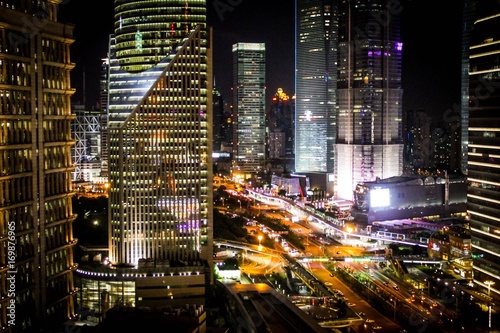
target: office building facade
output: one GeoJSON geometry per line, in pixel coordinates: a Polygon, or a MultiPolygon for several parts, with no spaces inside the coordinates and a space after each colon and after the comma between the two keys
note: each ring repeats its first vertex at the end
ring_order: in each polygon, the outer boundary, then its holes
{"type": "Polygon", "coordinates": [[[100,112],[101,110],[100,119],[101,157],[101,176],[107,179],[108,173],[108,132],[107,128],[108,116],[107,109],[108,111],[108,103],[109,63],[109,58],[102,59],[100,82],[100,112]]]}
{"type": "Polygon", "coordinates": [[[336,104],[335,95],[337,71],[336,65],[337,59],[337,35],[338,23],[336,13],[336,1],[320,0],[295,1],[296,15],[295,47],[296,51],[295,78],[295,173],[333,173],[336,131],[336,104]]]}
{"type": "Polygon", "coordinates": [[[154,0],[148,8],[149,21],[137,24],[137,18],[144,15],[144,1],[115,1],[115,44],[111,46],[114,58],[110,64],[109,103],[108,129],[109,133],[110,227],[110,262],[136,265],[141,258],[178,260],[208,258],[208,223],[210,162],[208,150],[211,146],[208,110],[211,98],[208,93],[212,81],[208,79],[206,13],[205,3],[198,1],[188,2],[188,17],[184,5],[169,4],[169,9],[157,7],[154,0]],[[165,22],[172,22],[173,33],[169,30],[165,32],[165,22]],[[164,47],[158,35],[167,37],[164,47]],[[130,48],[130,40],[134,41],[134,46],[130,48]],[[198,25],[197,31],[191,30],[198,25]]]}
{"type": "Polygon", "coordinates": [[[237,43],[232,46],[233,58],[233,86],[232,90],[233,110],[233,154],[234,158],[233,176],[245,179],[264,170],[265,162],[265,64],[265,43],[237,43]]]}
{"type": "Polygon", "coordinates": [[[500,24],[500,4],[495,0],[488,0],[475,2],[475,18],[470,37],[469,59],[469,93],[468,164],[468,211],[470,215],[470,226],[472,237],[474,280],[475,284],[483,287],[485,292],[491,293],[492,297],[498,299],[500,295],[500,185],[500,162],[499,158],[500,144],[498,137],[500,130],[500,77],[499,72],[500,32],[498,28],[500,24]]]}
{"type": "Polygon", "coordinates": [[[157,1],[115,1],[115,33],[110,40],[108,100],[109,206],[109,257],[102,257],[102,266],[81,265],[77,271],[82,292],[78,296],[83,304],[100,316],[106,311],[106,306],[125,304],[155,308],[190,303],[205,304],[205,294],[213,281],[211,269],[213,247],[212,234],[212,116],[211,31],[206,26],[206,1],[167,1],[159,7],[157,1]],[[105,302],[100,301],[104,291],[107,297],[105,302]]]}
{"type": "Polygon", "coordinates": [[[402,45],[400,35],[400,25],[398,15],[403,9],[399,6],[390,6],[391,1],[381,0],[370,1],[362,0],[351,1],[343,0],[339,5],[339,54],[337,94],[338,98],[338,112],[337,123],[338,133],[336,145],[336,196],[343,199],[352,199],[353,191],[358,183],[401,175],[403,168],[401,65],[402,55],[402,45]]]}
{"type": "Polygon", "coordinates": [[[72,139],[70,129],[72,117],[70,99],[75,90],[70,87],[70,74],[75,65],[70,61],[70,48],[73,41],[73,26],[57,22],[57,12],[59,1],[38,1],[37,6],[30,1],[2,1],[0,5],[0,108],[2,116],[0,122],[1,165],[0,170],[0,231],[1,237],[0,266],[0,277],[2,284],[0,295],[0,332],[37,332],[63,329],[63,323],[75,315],[75,290],[73,282],[73,273],[76,267],[73,261],[73,249],[77,240],[73,238],[72,227],[75,216],[72,211],[72,199],[71,174],[73,167],[71,156],[72,139]],[[37,28],[26,32],[27,24],[34,21],[36,16],[37,28]]]}

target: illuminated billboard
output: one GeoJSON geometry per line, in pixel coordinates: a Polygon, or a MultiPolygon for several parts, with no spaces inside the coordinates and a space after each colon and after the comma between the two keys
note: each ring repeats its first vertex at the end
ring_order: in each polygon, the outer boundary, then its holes
{"type": "Polygon", "coordinates": [[[370,206],[371,208],[382,207],[388,207],[390,204],[390,190],[387,188],[381,188],[377,189],[372,189],[370,192],[370,206]]]}

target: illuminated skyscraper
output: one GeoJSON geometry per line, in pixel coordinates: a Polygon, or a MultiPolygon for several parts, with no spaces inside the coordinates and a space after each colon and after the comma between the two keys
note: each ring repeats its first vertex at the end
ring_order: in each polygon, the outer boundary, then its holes
{"type": "Polygon", "coordinates": [[[402,111],[401,67],[402,47],[398,14],[403,9],[399,6],[389,6],[390,0],[342,0],[339,6],[339,73],[337,89],[338,103],[338,111],[337,124],[338,132],[335,157],[337,186],[336,190],[338,198],[353,199],[353,191],[358,183],[373,181],[378,177],[382,179],[401,175],[403,168],[402,111]]]}
{"type": "Polygon", "coordinates": [[[468,208],[472,238],[473,266],[475,284],[483,287],[484,292],[489,293],[496,299],[500,298],[500,159],[500,142],[498,138],[500,131],[500,73],[499,69],[500,37],[500,4],[495,0],[482,0],[475,2],[475,18],[470,37],[469,93],[468,162],[468,208]]]}
{"type": "Polygon", "coordinates": [[[261,43],[238,43],[233,45],[233,114],[234,118],[233,125],[233,131],[234,156],[235,166],[233,169],[233,175],[245,175],[254,174],[263,170],[265,163],[265,44],[261,43]]]}
{"type": "MultiPolygon", "coordinates": [[[[169,304],[204,303],[206,287],[211,283],[212,233],[212,112],[212,87],[210,33],[206,27],[206,1],[133,1],[115,0],[115,33],[111,41],[110,55],[108,128],[109,162],[109,261],[111,265],[104,276],[110,277],[117,274],[126,285],[127,293],[118,292],[112,281],[100,287],[109,293],[109,302],[111,306],[120,302],[130,302],[138,306],[159,307],[169,304]]],[[[82,284],[91,284],[92,268],[77,271],[82,278],[82,284]]],[[[89,307],[93,307],[94,297],[87,295],[85,301],[89,307]]]]}
{"type": "Polygon", "coordinates": [[[64,322],[75,315],[75,289],[73,283],[73,249],[76,241],[73,237],[72,224],[75,219],[72,209],[71,173],[74,169],[71,158],[71,148],[73,144],[70,131],[70,124],[72,119],[70,99],[75,90],[70,87],[70,73],[74,66],[70,59],[70,47],[73,42],[73,26],[57,22],[57,11],[60,1],[31,1],[7,1],[0,2],[0,147],[0,235],[0,278],[2,282],[0,293],[0,332],[46,332],[60,330],[64,322]]]}
{"type": "Polygon", "coordinates": [[[296,69],[295,132],[295,172],[300,173],[334,173],[334,155],[336,132],[336,120],[335,99],[337,50],[336,46],[338,22],[336,16],[336,1],[330,0],[296,0],[296,69]]]}

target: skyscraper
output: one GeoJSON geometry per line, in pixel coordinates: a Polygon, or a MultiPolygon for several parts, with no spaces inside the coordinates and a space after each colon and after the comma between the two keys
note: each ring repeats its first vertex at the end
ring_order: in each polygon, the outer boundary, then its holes
{"type": "Polygon", "coordinates": [[[403,9],[399,6],[389,6],[390,1],[382,0],[342,0],[339,6],[339,59],[337,92],[338,96],[338,111],[337,124],[338,132],[336,148],[335,167],[337,184],[336,189],[337,197],[345,199],[352,199],[356,184],[381,178],[386,178],[401,175],[403,167],[402,117],[401,62],[402,54],[402,45],[400,37],[400,27],[398,15],[403,9]]]}
{"type": "Polygon", "coordinates": [[[0,164],[0,231],[1,237],[0,266],[0,276],[2,283],[0,294],[0,332],[38,332],[56,329],[75,314],[73,272],[76,267],[73,262],[73,248],[76,243],[72,233],[72,224],[75,219],[72,209],[71,173],[73,169],[71,157],[72,140],[70,130],[70,124],[72,119],[70,99],[75,90],[70,87],[70,73],[74,66],[70,59],[70,47],[73,42],[73,26],[57,22],[57,11],[60,0],[47,1],[22,1],[1,1],[0,6],[0,110],[2,116],[0,122],[0,164]]]}
{"type": "Polygon", "coordinates": [[[108,58],[102,59],[100,83],[100,107],[101,113],[100,117],[101,147],[101,176],[107,179],[108,175],[108,133],[107,126],[108,116],[107,112],[108,108],[108,102],[109,62],[108,58]]]}
{"type": "Polygon", "coordinates": [[[255,174],[263,170],[265,165],[265,43],[238,43],[233,45],[233,89],[232,93],[233,105],[233,131],[234,157],[235,165],[233,169],[233,175],[240,175],[241,177],[248,178],[250,174],[255,174]]]}
{"type": "Polygon", "coordinates": [[[475,2],[475,18],[470,37],[469,93],[468,164],[468,211],[470,215],[470,224],[472,239],[473,262],[474,278],[475,284],[484,287],[484,291],[491,294],[494,298],[498,299],[500,295],[500,223],[500,159],[499,155],[500,145],[498,138],[500,131],[500,74],[499,70],[500,32],[498,28],[500,24],[500,5],[497,0],[482,0],[475,2]]]}
{"type": "MultiPolygon", "coordinates": [[[[110,43],[108,119],[109,173],[109,267],[99,268],[104,272],[103,279],[117,275],[121,282],[110,282],[98,287],[108,293],[110,306],[123,302],[139,306],[158,307],[191,303],[204,304],[204,294],[213,278],[211,273],[212,243],[212,110],[211,38],[206,26],[206,1],[135,1],[115,0],[115,32],[110,43]]],[[[78,269],[82,284],[91,284],[92,268],[78,269]]],[[[88,307],[94,307],[95,299],[101,295],[81,295],[88,307]]]]}
{"type": "Polygon", "coordinates": [[[115,60],[111,63],[109,90],[109,123],[110,215],[111,219],[110,262],[136,265],[140,258],[179,260],[209,258],[213,254],[208,251],[208,218],[210,177],[208,111],[210,95],[208,91],[212,81],[208,77],[206,22],[206,9],[204,1],[187,1],[186,5],[173,1],[160,7],[154,0],[147,7],[144,1],[115,1],[115,60]]]}
{"type": "Polygon", "coordinates": [[[336,132],[336,114],[335,103],[337,48],[337,33],[338,25],[336,13],[336,1],[330,0],[296,0],[296,62],[295,87],[296,91],[295,110],[295,173],[334,173],[334,156],[336,132]]]}

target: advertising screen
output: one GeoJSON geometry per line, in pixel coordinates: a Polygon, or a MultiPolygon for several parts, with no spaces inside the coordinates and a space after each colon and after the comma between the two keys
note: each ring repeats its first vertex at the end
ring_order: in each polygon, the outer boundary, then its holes
{"type": "Polygon", "coordinates": [[[370,206],[371,208],[380,207],[388,207],[390,204],[390,191],[387,187],[383,189],[372,189],[370,192],[370,206]]]}

